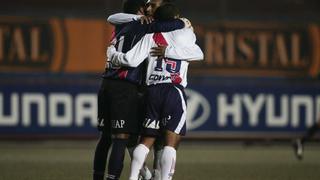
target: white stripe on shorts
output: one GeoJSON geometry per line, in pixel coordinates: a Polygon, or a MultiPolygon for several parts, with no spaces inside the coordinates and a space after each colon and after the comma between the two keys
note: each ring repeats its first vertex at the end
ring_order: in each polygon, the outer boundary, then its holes
{"type": "Polygon", "coordinates": [[[177,89],[180,95],[182,104],[183,113],[180,120],[178,125],[176,129],[175,128],[175,133],[179,134],[181,130],[186,122],[186,117],[187,109],[185,100],[182,92],[179,88],[175,87],[175,89],[177,89]]]}

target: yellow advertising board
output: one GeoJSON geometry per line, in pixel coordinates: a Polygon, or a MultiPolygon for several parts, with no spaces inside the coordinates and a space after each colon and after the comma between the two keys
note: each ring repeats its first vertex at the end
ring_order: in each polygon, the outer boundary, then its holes
{"type": "Polygon", "coordinates": [[[205,24],[195,25],[198,41],[204,52],[205,56],[205,61],[198,63],[198,65],[193,65],[193,73],[226,75],[237,76],[241,75],[250,76],[268,77],[272,76],[291,77],[315,77],[319,74],[320,66],[320,29],[318,25],[312,24],[292,24],[276,22],[217,22],[210,24],[205,24]]]}
{"type": "Polygon", "coordinates": [[[76,19],[70,18],[60,19],[58,18],[44,19],[17,17],[0,17],[0,70],[3,72],[50,72],[54,73],[59,72],[75,73],[100,72],[104,69],[105,54],[105,50],[111,36],[112,30],[112,26],[102,20],[88,19],[76,19]]]}
{"type": "MultiPolygon", "coordinates": [[[[205,61],[193,64],[190,70],[190,74],[245,76],[315,77],[319,74],[320,64],[320,27],[315,24],[292,24],[276,22],[236,22],[215,22],[203,24],[194,23],[194,27],[199,43],[205,54],[205,61]]],[[[54,18],[9,17],[0,16],[0,71],[10,73],[21,72],[26,73],[30,72],[71,73],[98,73],[104,70],[105,52],[113,30],[112,26],[102,19],[54,18]]]]}

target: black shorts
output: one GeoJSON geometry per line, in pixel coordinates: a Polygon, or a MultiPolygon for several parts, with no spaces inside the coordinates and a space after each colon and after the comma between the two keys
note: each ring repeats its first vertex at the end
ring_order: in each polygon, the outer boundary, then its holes
{"type": "Polygon", "coordinates": [[[118,80],[104,79],[101,85],[98,96],[98,116],[100,128],[109,131],[111,130],[112,134],[124,133],[135,134],[140,133],[144,113],[143,110],[143,94],[138,85],[125,81],[118,80]]]}

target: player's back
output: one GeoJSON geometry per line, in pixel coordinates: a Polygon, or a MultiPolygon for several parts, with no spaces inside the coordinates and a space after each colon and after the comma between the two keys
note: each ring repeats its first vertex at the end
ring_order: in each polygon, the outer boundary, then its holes
{"type": "MultiPolygon", "coordinates": [[[[147,81],[147,85],[151,85],[165,83],[170,83],[180,85],[186,88],[187,84],[187,75],[188,67],[189,63],[184,59],[169,59],[171,58],[158,59],[157,57],[153,57],[149,54],[148,59],[147,81]]],[[[193,45],[189,42],[195,43],[196,37],[193,32],[191,28],[183,28],[185,29],[176,30],[171,32],[163,33],[154,33],[152,37],[154,41],[154,46],[163,45],[161,46],[180,47],[186,47],[188,44],[193,45]]]]}
{"type": "MultiPolygon", "coordinates": [[[[139,26],[138,22],[134,21],[129,23],[118,25],[115,28],[114,37],[112,41],[112,43],[114,43],[117,50],[122,52],[125,53],[131,49],[146,33],[146,32],[142,30],[144,29],[138,28],[139,26]]],[[[105,72],[103,76],[104,78],[124,80],[138,84],[141,84],[144,78],[145,67],[144,64],[140,64],[139,66],[135,68],[127,67],[114,67],[110,69],[109,68],[105,70],[105,72]]]]}
{"type": "Polygon", "coordinates": [[[117,49],[117,50],[122,52],[125,53],[131,49],[136,43],[140,41],[143,36],[148,33],[146,28],[137,21],[133,21],[133,22],[117,25],[115,31],[115,38],[114,38],[116,42],[115,46],[117,49]]]}

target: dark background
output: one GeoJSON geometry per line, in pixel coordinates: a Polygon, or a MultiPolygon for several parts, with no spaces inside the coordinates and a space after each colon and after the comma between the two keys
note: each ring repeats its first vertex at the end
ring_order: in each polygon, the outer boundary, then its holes
{"type": "MultiPolygon", "coordinates": [[[[266,19],[290,21],[307,21],[320,22],[320,0],[196,0],[176,0],[176,2],[180,8],[183,15],[193,19],[205,21],[217,19],[266,19]]],[[[115,12],[120,11],[122,0],[27,0],[11,0],[9,1],[1,2],[0,11],[0,15],[19,15],[42,16],[57,16],[70,17],[68,16],[103,18],[109,14],[115,12]]]]}

